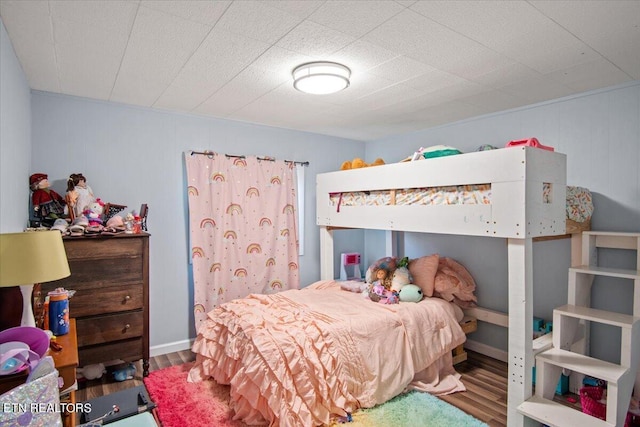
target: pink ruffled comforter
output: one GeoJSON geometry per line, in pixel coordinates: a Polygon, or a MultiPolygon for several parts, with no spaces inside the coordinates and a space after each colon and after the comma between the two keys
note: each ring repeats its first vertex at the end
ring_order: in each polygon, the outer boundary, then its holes
{"type": "Polygon", "coordinates": [[[340,286],[334,281],[321,281],[301,290],[291,290],[272,295],[253,295],[226,303],[212,310],[201,327],[192,349],[197,354],[195,364],[189,374],[188,381],[195,382],[213,377],[217,382],[231,385],[231,406],[235,412],[235,417],[250,425],[309,426],[328,424],[332,415],[344,415],[357,409],[382,403],[408,389],[417,389],[439,393],[448,393],[465,389],[452,367],[451,350],[465,341],[465,336],[455,318],[455,313],[449,302],[435,298],[428,298],[419,303],[405,303],[386,305],[374,303],[355,293],[340,290],[340,286]]]}

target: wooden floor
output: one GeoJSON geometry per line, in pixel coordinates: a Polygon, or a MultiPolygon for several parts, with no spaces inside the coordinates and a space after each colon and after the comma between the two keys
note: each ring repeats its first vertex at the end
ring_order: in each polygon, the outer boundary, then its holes
{"type": "MultiPolygon", "coordinates": [[[[506,363],[469,351],[468,360],[456,365],[456,369],[462,376],[462,382],[466,385],[467,391],[440,397],[441,399],[459,408],[492,427],[506,426],[507,376],[507,367],[506,363]]],[[[141,385],[142,381],[141,365],[138,363],[136,377],[132,380],[121,382],[110,381],[106,374],[102,379],[89,381],[85,384],[81,384],[77,394],[78,401],[83,401],[130,387],[141,385]]],[[[194,355],[190,350],[183,351],[155,357],[150,360],[150,371],[164,368],[194,360],[194,355]]]]}

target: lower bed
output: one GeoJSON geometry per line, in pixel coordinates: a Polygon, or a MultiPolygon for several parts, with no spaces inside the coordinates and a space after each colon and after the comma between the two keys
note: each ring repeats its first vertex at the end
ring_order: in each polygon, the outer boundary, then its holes
{"type": "Polygon", "coordinates": [[[320,281],[301,290],[291,290],[272,295],[253,295],[221,305],[210,312],[200,328],[192,349],[196,354],[196,361],[188,376],[190,382],[212,379],[231,386],[231,406],[238,418],[251,425],[311,426],[328,424],[334,415],[343,416],[358,409],[376,406],[405,391],[416,389],[437,394],[451,393],[465,389],[452,365],[451,350],[466,340],[453,305],[439,298],[426,298],[418,303],[405,302],[389,305],[374,303],[359,294],[342,290],[336,281],[320,281]]]}

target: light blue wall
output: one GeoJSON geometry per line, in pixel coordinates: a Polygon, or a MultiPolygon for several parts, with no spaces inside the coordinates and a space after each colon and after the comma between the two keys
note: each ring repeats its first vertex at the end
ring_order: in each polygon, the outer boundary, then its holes
{"type": "Polygon", "coordinates": [[[15,54],[4,25],[0,19],[0,233],[22,231],[27,225],[29,192],[28,181],[31,158],[31,122],[30,91],[28,83],[15,54]]]}
{"type": "MultiPolygon", "coordinates": [[[[315,223],[315,177],[317,173],[336,170],[344,160],[364,155],[364,143],[303,132],[155,110],[34,91],[32,95],[33,127],[33,170],[48,173],[55,190],[64,195],[66,178],[75,171],[85,175],[96,196],[107,202],[127,205],[129,210],[138,209],[143,202],[149,205],[148,225],[150,233],[150,312],[151,347],[183,342],[194,335],[192,308],[192,281],[189,263],[186,183],[183,153],[191,150],[202,151],[207,149],[222,153],[272,156],[276,158],[311,162],[306,171],[306,236],[305,253],[300,260],[301,284],[305,286],[319,279],[319,237],[315,223]]],[[[343,250],[363,251],[363,231],[354,238],[344,239],[337,245],[336,252],[343,250]]]]}
{"type": "MultiPolygon", "coordinates": [[[[511,140],[533,137],[567,155],[567,184],[588,187],[593,194],[595,209],[591,224],[594,230],[624,231],[640,232],[640,81],[628,84],[481,117],[409,134],[383,139],[367,144],[367,162],[381,156],[388,162],[398,161],[422,147],[441,144],[453,146],[465,152],[474,151],[483,143],[501,147],[511,140]]],[[[437,252],[457,259],[470,270],[477,282],[477,294],[481,306],[507,311],[507,253],[505,240],[491,238],[409,234],[405,238],[406,256],[414,257],[437,252]]],[[[551,321],[553,308],[566,303],[568,268],[571,264],[569,239],[534,243],[534,314],[551,321]]],[[[632,285],[611,281],[596,280],[592,295],[594,306],[630,314],[632,310],[632,285]]],[[[592,353],[606,359],[616,359],[617,353],[612,349],[619,348],[619,339],[601,332],[595,326],[592,353]]],[[[506,349],[506,335],[503,330],[487,325],[474,335],[474,339],[506,349]]],[[[635,268],[635,254],[602,251],[602,261],[623,268],[635,268]]],[[[381,256],[380,232],[366,231],[367,261],[381,256]]]]}

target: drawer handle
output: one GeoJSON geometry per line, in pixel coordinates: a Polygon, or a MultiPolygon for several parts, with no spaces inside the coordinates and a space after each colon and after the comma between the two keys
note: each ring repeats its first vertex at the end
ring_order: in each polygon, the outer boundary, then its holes
{"type": "Polygon", "coordinates": [[[123,303],[125,303],[131,299],[130,295],[126,295],[123,300],[123,303]]]}
{"type": "Polygon", "coordinates": [[[130,324],[126,324],[124,327],[125,330],[127,330],[131,328],[131,325],[130,324]]]}

